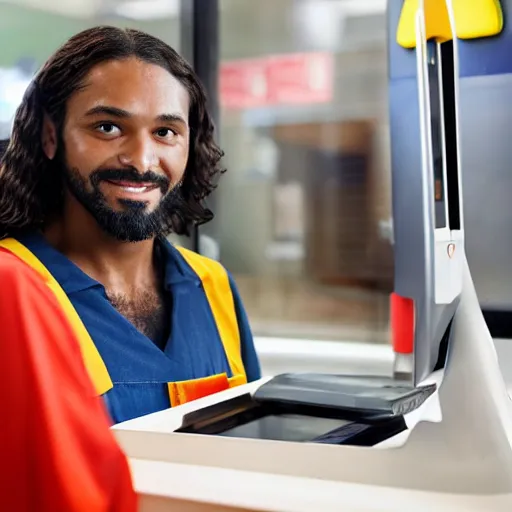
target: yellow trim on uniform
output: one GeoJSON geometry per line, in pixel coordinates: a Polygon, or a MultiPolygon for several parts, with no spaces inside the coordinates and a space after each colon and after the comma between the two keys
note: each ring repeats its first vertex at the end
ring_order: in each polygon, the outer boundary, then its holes
{"type": "MultiPolygon", "coordinates": [[[[183,257],[200,278],[224,347],[233,377],[229,378],[224,374],[168,384],[171,405],[175,406],[206,395],[247,383],[246,376],[241,354],[241,343],[233,296],[226,271],[219,263],[182,248],[177,248],[183,257]]],[[[0,240],[0,246],[16,256],[39,274],[53,293],[70,324],[78,340],[85,366],[98,394],[102,395],[112,388],[113,384],[105,364],[87,330],[63,289],[42,262],[25,246],[13,238],[0,240]]]]}
{"type": "MultiPolygon", "coordinates": [[[[461,39],[474,39],[494,36],[499,34],[503,28],[503,11],[499,0],[451,0],[454,14],[456,36],[461,39]]],[[[453,36],[446,4],[447,0],[424,0],[425,20],[425,31],[427,40],[432,39],[442,42],[451,40],[453,36]]],[[[419,7],[419,0],[404,0],[397,30],[396,39],[398,44],[406,48],[414,48],[416,44],[416,13],[419,7]]]]}
{"type": "Polygon", "coordinates": [[[231,388],[246,384],[247,384],[247,379],[245,373],[243,374],[238,374],[228,378],[228,382],[229,388],[231,388]]]}
{"type": "Polygon", "coordinates": [[[234,300],[227,272],[221,264],[214,260],[205,257],[181,247],[177,247],[180,253],[198,276],[201,281],[223,344],[230,368],[234,379],[241,384],[246,382],[246,376],[241,353],[241,345],[239,329],[235,308],[234,300]]]}
{"type": "Polygon", "coordinates": [[[78,340],[83,358],[85,366],[98,394],[101,395],[112,389],[113,384],[105,364],[102,359],[94,343],[80,318],[63,289],[48,270],[32,252],[22,244],[13,238],[0,240],[0,247],[4,248],[12,253],[29,266],[39,273],[56,298],[71,326],[78,340]]]}

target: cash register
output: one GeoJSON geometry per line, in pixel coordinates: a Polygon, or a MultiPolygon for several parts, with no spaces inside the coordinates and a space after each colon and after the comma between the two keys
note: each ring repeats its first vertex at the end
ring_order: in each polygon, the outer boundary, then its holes
{"type": "Polygon", "coordinates": [[[282,374],[261,385],[252,393],[246,393],[185,415],[182,426],[176,432],[283,441],[370,446],[378,444],[406,429],[404,416],[419,407],[436,389],[436,384],[428,384],[415,387],[390,378],[313,374],[282,374]]]}

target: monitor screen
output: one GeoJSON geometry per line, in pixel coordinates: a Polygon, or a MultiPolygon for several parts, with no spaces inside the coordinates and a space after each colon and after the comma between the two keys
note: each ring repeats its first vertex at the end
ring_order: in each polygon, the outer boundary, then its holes
{"type": "Polygon", "coordinates": [[[345,420],[307,416],[296,414],[272,414],[255,419],[246,423],[227,430],[218,435],[228,437],[234,437],[253,438],[269,440],[305,442],[310,441],[327,433],[351,423],[345,420]]]}

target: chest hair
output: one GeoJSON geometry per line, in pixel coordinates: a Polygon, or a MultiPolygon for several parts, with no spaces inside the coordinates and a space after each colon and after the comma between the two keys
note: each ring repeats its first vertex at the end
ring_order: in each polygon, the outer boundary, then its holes
{"type": "Polygon", "coordinates": [[[156,343],[164,337],[168,330],[170,321],[168,308],[165,300],[164,293],[156,290],[147,289],[138,291],[130,296],[107,292],[108,299],[116,310],[135,326],[135,328],[156,343]]]}

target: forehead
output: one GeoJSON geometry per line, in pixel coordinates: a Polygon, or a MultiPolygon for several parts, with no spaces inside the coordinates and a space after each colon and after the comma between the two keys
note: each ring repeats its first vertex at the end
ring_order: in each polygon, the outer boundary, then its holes
{"type": "Polygon", "coordinates": [[[135,58],[111,61],[100,64],[92,68],[85,78],[82,89],[71,96],[68,103],[68,115],[73,112],[77,115],[99,105],[105,105],[125,110],[135,115],[144,115],[154,117],[167,113],[180,114],[184,119],[188,119],[189,103],[189,95],[185,87],[172,75],[166,70],[158,65],[147,63],[135,58]]]}

